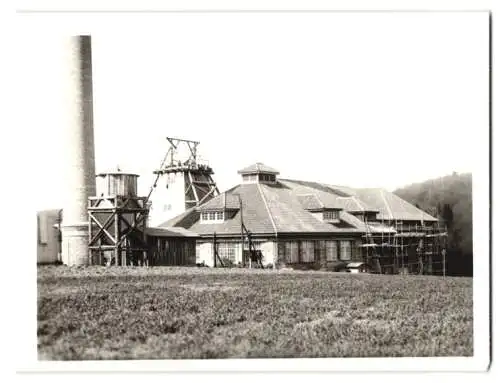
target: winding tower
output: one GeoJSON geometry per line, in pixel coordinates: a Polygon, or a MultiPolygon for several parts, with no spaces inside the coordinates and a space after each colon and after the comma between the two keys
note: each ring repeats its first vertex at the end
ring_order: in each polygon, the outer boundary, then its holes
{"type": "Polygon", "coordinates": [[[198,157],[198,146],[200,142],[176,138],[167,137],[170,146],[159,168],[153,172],[155,176],[155,181],[148,196],[149,210],[148,226],[156,226],[190,209],[208,201],[220,193],[213,179],[214,170],[206,163],[202,163],[198,157]]]}

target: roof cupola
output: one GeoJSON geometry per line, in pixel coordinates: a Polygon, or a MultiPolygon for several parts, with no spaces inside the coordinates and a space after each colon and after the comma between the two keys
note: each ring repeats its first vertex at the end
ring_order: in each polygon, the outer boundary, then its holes
{"type": "Polygon", "coordinates": [[[276,176],[280,174],[278,171],[262,163],[258,162],[243,169],[237,172],[242,175],[242,179],[243,183],[276,183],[276,176]]]}

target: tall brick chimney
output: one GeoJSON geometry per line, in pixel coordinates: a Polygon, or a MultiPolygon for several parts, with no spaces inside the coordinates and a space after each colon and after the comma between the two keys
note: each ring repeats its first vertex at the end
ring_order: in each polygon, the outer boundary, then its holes
{"type": "Polygon", "coordinates": [[[88,222],[87,203],[89,196],[94,196],[96,191],[93,122],[93,100],[91,36],[73,36],[65,39],[64,54],[64,72],[66,108],[63,112],[66,116],[66,123],[63,144],[65,148],[64,166],[65,170],[64,179],[65,188],[64,193],[63,217],[61,230],[62,234],[62,262],[67,265],[88,265],[88,222]]]}

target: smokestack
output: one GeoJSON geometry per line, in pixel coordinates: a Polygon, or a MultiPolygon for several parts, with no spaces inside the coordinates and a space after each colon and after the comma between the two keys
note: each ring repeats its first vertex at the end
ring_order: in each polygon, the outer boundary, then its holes
{"type": "Polygon", "coordinates": [[[62,236],[62,262],[67,265],[88,265],[88,215],[87,211],[88,197],[96,194],[93,121],[93,101],[91,36],[73,36],[65,39],[64,54],[64,70],[66,89],[65,97],[66,101],[65,109],[66,117],[65,135],[63,143],[65,149],[64,166],[65,170],[64,179],[65,188],[64,193],[65,197],[63,209],[62,236]]]}

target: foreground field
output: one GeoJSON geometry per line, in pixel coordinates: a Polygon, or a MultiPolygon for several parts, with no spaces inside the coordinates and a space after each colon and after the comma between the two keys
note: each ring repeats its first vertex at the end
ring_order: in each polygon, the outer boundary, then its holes
{"type": "Polygon", "coordinates": [[[280,272],[269,270],[218,270],[187,268],[89,268],[39,267],[38,272],[38,350],[40,359],[139,359],[294,357],[468,356],[473,355],[472,279],[413,276],[359,275],[321,272],[280,272]]]}

